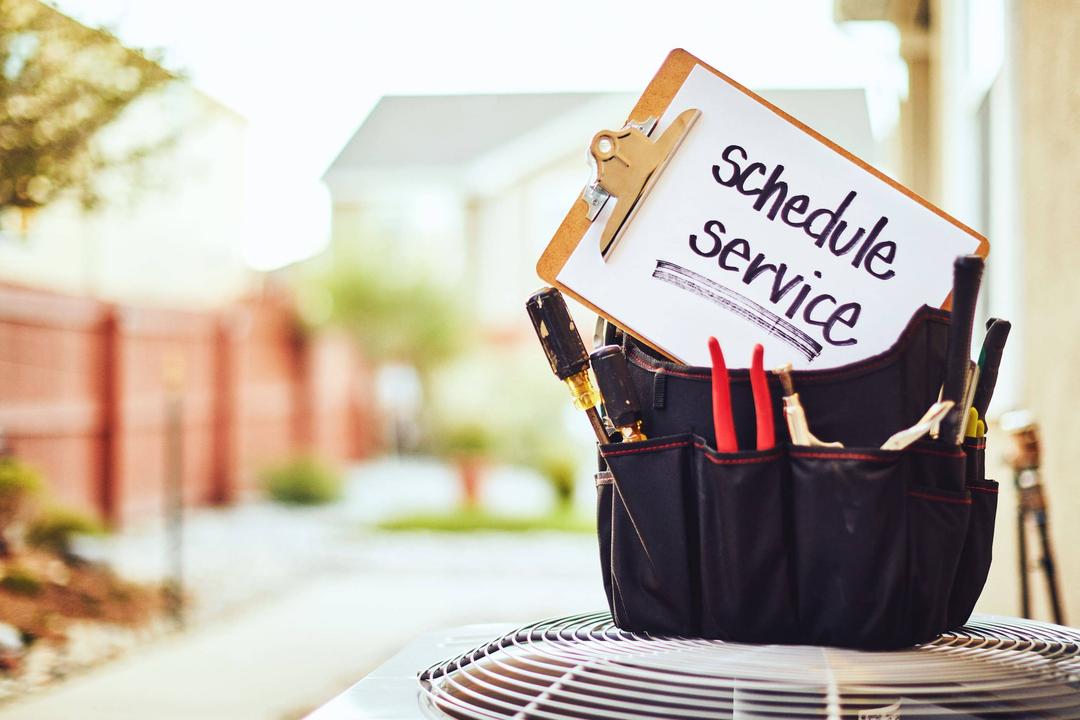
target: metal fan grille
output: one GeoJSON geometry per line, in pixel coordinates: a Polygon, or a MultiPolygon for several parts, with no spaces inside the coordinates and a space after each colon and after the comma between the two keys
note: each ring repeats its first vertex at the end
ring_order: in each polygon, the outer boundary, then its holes
{"type": "Polygon", "coordinates": [[[962,629],[915,648],[892,652],[870,652],[811,646],[753,645],[632,633],[615,628],[606,612],[550,620],[523,627],[469,653],[437,665],[419,674],[422,702],[433,718],[539,718],[550,719],[670,718],[890,718],[1080,718],[1080,630],[1014,618],[976,616],[962,629]]]}

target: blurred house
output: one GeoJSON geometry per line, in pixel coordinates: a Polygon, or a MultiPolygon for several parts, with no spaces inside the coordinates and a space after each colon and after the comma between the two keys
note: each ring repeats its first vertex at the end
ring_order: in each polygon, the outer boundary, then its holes
{"type": "MultiPolygon", "coordinates": [[[[29,213],[10,208],[0,218],[0,437],[13,453],[44,472],[51,501],[85,509],[116,523],[159,516],[166,479],[179,477],[186,503],[229,503],[255,487],[259,472],[302,451],[336,463],[363,453],[372,434],[365,415],[369,384],[358,350],[344,337],[302,332],[290,298],[265,292],[255,297],[264,279],[243,264],[245,119],[181,79],[136,100],[93,138],[115,152],[151,146],[155,150],[135,169],[107,169],[96,177],[105,201],[88,212],[69,194],[29,213]],[[179,406],[179,423],[169,425],[167,412],[179,406]],[[179,455],[168,451],[171,442],[182,447],[179,455]]],[[[23,1],[66,22],[77,24],[34,0],[23,1]]]]}
{"type": "MultiPolygon", "coordinates": [[[[586,149],[594,132],[622,125],[637,96],[620,93],[565,93],[438,96],[388,96],[378,103],[324,175],[333,201],[333,244],[362,246],[373,238],[391,241],[404,256],[403,264],[427,268],[460,280],[472,300],[477,318],[489,331],[522,333],[528,327],[522,308],[525,297],[540,284],[535,271],[536,261],[570,206],[588,180],[586,149]]],[[[762,95],[867,160],[880,163],[885,154],[883,141],[872,136],[865,94],[862,89],[764,90],[762,95]]]]}

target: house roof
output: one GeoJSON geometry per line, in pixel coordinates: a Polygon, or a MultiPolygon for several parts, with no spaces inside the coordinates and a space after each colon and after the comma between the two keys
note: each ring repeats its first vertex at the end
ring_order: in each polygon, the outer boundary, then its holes
{"type": "MultiPolygon", "coordinates": [[[[462,167],[533,131],[537,131],[562,116],[606,100],[627,109],[633,106],[635,96],[629,93],[547,93],[425,96],[385,96],[378,103],[329,167],[327,173],[345,170],[375,170],[406,167],[457,168],[462,167]]],[[[865,91],[859,87],[858,88],[768,89],[759,91],[763,97],[859,156],[872,161],[876,150],[870,125],[865,91]]]]}
{"type": "Polygon", "coordinates": [[[386,96],[380,100],[328,169],[415,166],[451,167],[463,165],[566,113],[580,108],[606,95],[598,93],[545,93],[425,96],[386,96]]]}

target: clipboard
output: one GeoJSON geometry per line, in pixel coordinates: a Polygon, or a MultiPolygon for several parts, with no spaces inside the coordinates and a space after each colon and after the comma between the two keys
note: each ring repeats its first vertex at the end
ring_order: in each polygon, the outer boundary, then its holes
{"type": "MultiPolygon", "coordinates": [[[[968,226],[949,215],[926,200],[758,95],[683,49],[674,49],[668,56],[630,113],[627,124],[640,126],[647,118],[660,118],[665,114],[676,94],[696,67],[701,67],[829,149],[885,183],[973,238],[978,242],[975,254],[985,258],[989,251],[989,240],[968,226]]],[[[545,281],[659,352],[675,360],[680,360],[624,321],[601,308],[558,280],[559,274],[586,234],[592,223],[589,216],[590,205],[584,196],[578,196],[542,254],[536,266],[538,275],[545,281]]],[[[944,298],[942,307],[949,310],[951,296],[944,298]]]]}

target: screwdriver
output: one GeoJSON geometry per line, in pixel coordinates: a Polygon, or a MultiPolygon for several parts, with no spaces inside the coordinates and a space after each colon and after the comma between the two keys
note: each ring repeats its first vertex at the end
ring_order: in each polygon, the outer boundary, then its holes
{"type": "Polygon", "coordinates": [[[1003,353],[1011,328],[1011,323],[1005,320],[993,318],[988,321],[985,336],[979,360],[979,366],[981,370],[974,394],[972,405],[977,410],[980,418],[985,418],[994,390],[1003,353]]]}
{"type": "Polygon", "coordinates": [[[592,368],[599,386],[607,415],[612,424],[620,433],[624,442],[647,440],[642,428],[643,419],[639,402],[635,391],[625,355],[621,347],[617,345],[606,345],[595,351],[590,356],[592,368]]]}
{"type": "Polygon", "coordinates": [[[597,409],[600,401],[599,393],[589,375],[589,356],[560,291],[552,287],[545,287],[532,294],[526,302],[526,308],[539,340],[554,374],[569,387],[574,407],[585,412],[599,442],[605,444],[611,439],[597,409]]]}
{"type": "Polygon", "coordinates": [[[973,323],[984,262],[980,256],[966,255],[955,258],[951,312],[946,351],[946,362],[941,399],[955,402],[953,407],[942,422],[939,437],[954,444],[960,444],[963,438],[968,407],[968,389],[973,373],[970,355],[973,323]]]}

